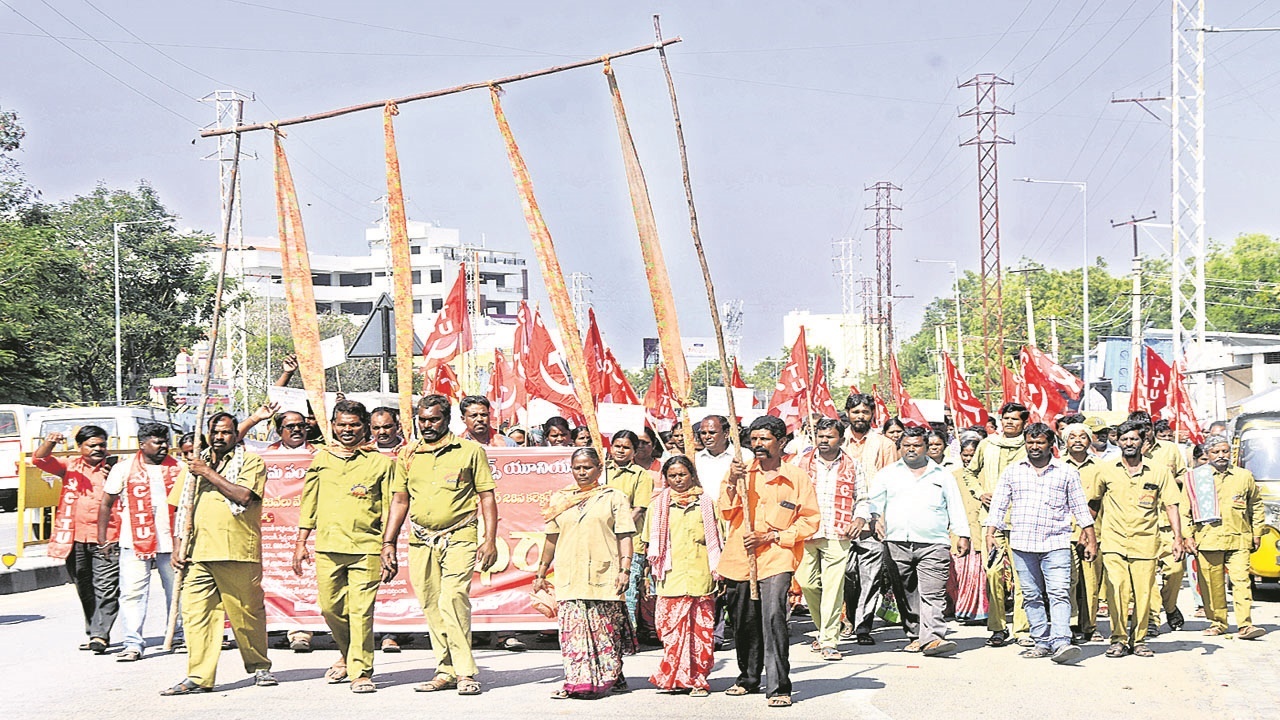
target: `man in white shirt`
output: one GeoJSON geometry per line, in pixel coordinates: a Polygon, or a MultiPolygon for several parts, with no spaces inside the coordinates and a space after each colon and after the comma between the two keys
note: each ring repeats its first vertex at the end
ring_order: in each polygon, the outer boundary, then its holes
{"type": "MultiPolygon", "coordinates": [[[[710,415],[703,419],[699,425],[698,434],[704,448],[697,452],[694,459],[698,478],[707,497],[712,501],[718,500],[722,483],[728,474],[733,455],[729,438],[729,424],[726,417],[718,415],[710,415]]],[[[740,457],[744,462],[750,462],[750,453],[741,450],[740,457]]]]}
{"type": "Polygon", "coordinates": [[[950,532],[958,536],[956,557],[967,555],[970,549],[970,529],[959,488],[953,474],[926,457],[926,428],[906,428],[900,443],[902,459],[882,469],[874,478],[870,495],[871,513],[881,517],[888,554],[896,568],[907,596],[902,612],[905,630],[911,641],[905,649],[932,657],[955,653],[956,643],[945,639],[947,627],[943,619],[950,562],[950,532]]]}
{"type": "Polygon", "coordinates": [[[141,659],[145,646],[143,632],[147,611],[152,570],[158,572],[164,592],[166,612],[171,606],[173,587],[173,571],[170,561],[173,550],[173,535],[167,498],[174,485],[181,483],[187,469],[169,455],[170,431],[164,424],[143,424],[138,432],[139,452],[113,466],[104,484],[104,496],[99,511],[98,524],[101,537],[105,537],[114,503],[124,494],[119,542],[120,550],[120,605],[124,647],[116,661],[129,662],[141,659]]]}

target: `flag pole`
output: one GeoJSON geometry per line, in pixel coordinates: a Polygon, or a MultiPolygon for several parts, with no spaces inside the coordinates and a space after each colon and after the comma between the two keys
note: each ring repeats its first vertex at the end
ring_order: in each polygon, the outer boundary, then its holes
{"type": "MultiPolygon", "coordinates": [[[[229,249],[229,237],[235,203],[242,135],[235,131],[229,179],[229,197],[224,215],[221,234],[219,271],[216,286],[209,339],[210,349],[206,363],[199,404],[196,413],[196,423],[193,441],[193,456],[199,458],[202,451],[205,413],[208,401],[210,383],[215,364],[229,249]]],[[[184,481],[182,494],[175,516],[175,535],[174,550],[183,561],[188,556],[191,525],[196,488],[196,477],[188,470],[184,481]]],[[[171,650],[179,617],[181,589],[185,579],[186,571],[185,563],[177,570],[168,615],[168,620],[162,648],[167,651],[171,650]]]]}
{"type": "MultiPolygon", "coordinates": [[[[723,328],[713,282],[701,240],[690,177],[687,152],[674,84],[665,51],[665,42],[662,37],[659,14],[653,16],[657,49],[669,92],[681,162],[683,183],[689,211],[691,235],[704,280],[723,378],[730,378],[730,372],[723,328]]],[[[727,393],[728,415],[731,445],[735,458],[740,458],[741,447],[735,400],[732,388],[728,388],[727,393]]],[[[756,554],[748,553],[750,591],[751,600],[759,599],[758,568],[756,554]]],[[[754,531],[754,513],[747,499],[747,489],[744,481],[739,483],[738,492],[742,495],[747,527],[754,531]]],[[[685,422],[689,422],[687,410],[685,422]]],[[[691,443],[686,447],[693,448],[691,443]]]]}

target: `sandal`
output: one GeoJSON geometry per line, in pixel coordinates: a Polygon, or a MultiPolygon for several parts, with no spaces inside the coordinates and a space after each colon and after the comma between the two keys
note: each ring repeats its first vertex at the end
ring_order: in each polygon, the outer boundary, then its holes
{"type": "Polygon", "coordinates": [[[618,677],[615,681],[609,692],[613,694],[621,694],[630,692],[630,689],[625,678],[626,677],[618,677]]]}
{"type": "Polygon", "coordinates": [[[913,639],[903,648],[903,652],[914,653],[920,652],[922,648],[921,644],[918,639],[913,639]]]}
{"type": "Polygon", "coordinates": [[[832,648],[826,648],[821,651],[821,656],[824,661],[838,661],[842,659],[843,655],[839,650],[832,648]]]}
{"type": "Polygon", "coordinates": [[[143,654],[138,650],[134,649],[127,649],[118,654],[116,657],[116,662],[134,662],[140,660],[143,654]]]}
{"type": "Polygon", "coordinates": [[[793,704],[790,695],[780,694],[767,699],[767,707],[789,707],[793,704]]]}
{"type": "Polygon", "coordinates": [[[572,697],[570,693],[565,690],[561,689],[556,691],[551,694],[551,699],[568,699],[572,697]]]}
{"type": "Polygon", "coordinates": [[[1146,643],[1139,643],[1134,646],[1132,650],[1132,654],[1139,657],[1153,657],[1155,654],[1146,643]]]}
{"type": "Polygon", "coordinates": [[[326,670],[323,676],[329,684],[338,684],[348,680],[347,668],[345,663],[335,663],[335,664],[326,670]]]}
{"type": "Polygon", "coordinates": [[[457,695],[471,696],[481,694],[481,686],[477,681],[469,677],[466,677],[457,679],[457,695]]]}
{"type": "Polygon", "coordinates": [[[455,689],[458,683],[456,678],[452,678],[444,674],[437,674],[431,681],[425,682],[414,687],[415,692],[433,692],[451,689],[455,689]]]}
{"type": "Polygon", "coordinates": [[[1046,648],[1038,646],[1034,646],[1019,653],[1019,657],[1031,659],[1038,659],[1053,656],[1052,652],[1046,648]]]}
{"type": "Polygon", "coordinates": [[[1111,644],[1107,651],[1104,653],[1107,658],[1122,658],[1129,654],[1129,649],[1124,643],[1116,642],[1111,644]]]}
{"type": "Polygon", "coordinates": [[[189,678],[187,678],[170,688],[160,691],[160,696],[172,696],[189,694],[208,693],[212,689],[198,685],[189,678]]]}
{"type": "Polygon", "coordinates": [[[708,697],[710,693],[709,689],[705,688],[695,688],[690,691],[689,695],[690,697],[703,698],[708,697]]]}
{"type": "Polygon", "coordinates": [[[811,643],[810,648],[811,652],[818,653],[822,653],[822,648],[819,640],[815,640],[811,643]]]}
{"type": "Polygon", "coordinates": [[[1222,629],[1215,626],[1210,626],[1201,633],[1206,636],[1219,636],[1224,634],[1222,629]]]}
{"type": "Polygon", "coordinates": [[[725,690],[725,694],[731,696],[744,696],[754,692],[738,684],[736,684],[725,690]]]}
{"type": "Polygon", "coordinates": [[[360,677],[351,682],[350,687],[351,692],[358,694],[364,694],[376,692],[376,686],[370,677],[360,677]]]}
{"type": "Polygon", "coordinates": [[[987,639],[986,644],[991,647],[1001,647],[1007,644],[1009,637],[1007,631],[996,631],[987,639]]]}
{"type": "Polygon", "coordinates": [[[517,638],[513,636],[504,639],[499,645],[500,649],[512,652],[524,652],[527,648],[526,644],[517,638]]]}

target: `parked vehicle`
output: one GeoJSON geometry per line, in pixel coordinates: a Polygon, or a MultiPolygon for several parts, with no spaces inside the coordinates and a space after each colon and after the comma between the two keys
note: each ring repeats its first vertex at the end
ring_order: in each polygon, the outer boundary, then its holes
{"type": "Polygon", "coordinates": [[[1237,463],[1253,474],[1262,494],[1265,511],[1265,527],[1259,549],[1251,554],[1250,570],[1255,579],[1274,581],[1280,580],[1280,409],[1270,411],[1254,412],[1237,416],[1233,421],[1232,444],[1237,463]]]}
{"type": "Polygon", "coordinates": [[[11,512],[17,507],[18,467],[25,453],[29,453],[34,448],[27,445],[29,419],[32,413],[46,409],[38,406],[14,404],[0,404],[0,511],[11,512]]]}

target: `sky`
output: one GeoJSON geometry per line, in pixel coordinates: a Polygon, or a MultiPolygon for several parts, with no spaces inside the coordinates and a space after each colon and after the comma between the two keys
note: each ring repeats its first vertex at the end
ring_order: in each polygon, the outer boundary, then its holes
{"type": "MultiPolygon", "coordinates": [[[[205,3],[0,0],[0,109],[17,111],[28,134],[16,159],[47,202],[60,202],[104,184],[126,188],[147,180],[184,226],[218,231],[217,142],[197,137],[215,110],[198,99],[219,88],[252,93],[245,120],[265,121],[519,73],[653,42],[652,14],[661,14],[664,36],[684,39],[667,51],[679,97],[702,236],[720,300],[743,301],[743,357],[747,366],[783,345],[781,316],[792,310],[839,313],[842,299],[832,260],[832,240],[853,237],[860,249],[859,272],[874,273],[869,185],[886,180],[901,187],[893,263],[898,337],[913,334],[929,301],[951,291],[947,265],[914,263],[916,258],[955,260],[962,272],[979,268],[976,151],[959,144],[973,135],[973,90],[956,87],[977,73],[995,73],[1015,84],[999,90],[1001,134],[1015,142],[999,149],[1002,255],[1006,266],[1026,257],[1051,267],[1079,267],[1087,249],[1121,273],[1129,264],[1130,235],[1109,222],[1152,212],[1169,222],[1169,139],[1165,109],[1153,102],[1154,116],[1112,98],[1168,94],[1171,28],[1168,0],[925,2],[488,2],[484,3],[209,0],[205,3]],[[1025,177],[1088,182],[1088,226],[1082,234],[1080,196],[1073,188],[1015,182],[1025,177]]],[[[566,273],[588,272],[603,333],[625,366],[640,364],[642,338],[655,332],[606,81],[597,66],[509,85],[503,102],[566,273]]],[[[528,254],[535,300],[545,297],[487,92],[477,91],[402,106],[396,127],[409,218],[461,229],[463,240],[528,254]]],[[[1273,185],[1280,152],[1280,33],[1207,34],[1206,210],[1209,237],[1224,242],[1243,232],[1280,233],[1273,185]]],[[[286,141],[313,252],[365,253],[363,231],[381,215],[375,201],[385,193],[381,113],[376,110],[289,128],[286,141]]],[[[711,335],[706,297],[690,236],[670,103],[655,52],[614,62],[653,202],[685,336],[711,335]]],[[[276,228],[268,132],[244,136],[243,201],[246,236],[270,237],[276,228]]],[[[1280,26],[1280,5],[1272,0],[1211,0],[1207,24],[1222,27],[1280,26]]],[[[1167,254],[1167,230],[1143,236],[1144,254],[1167,254]]]]}

